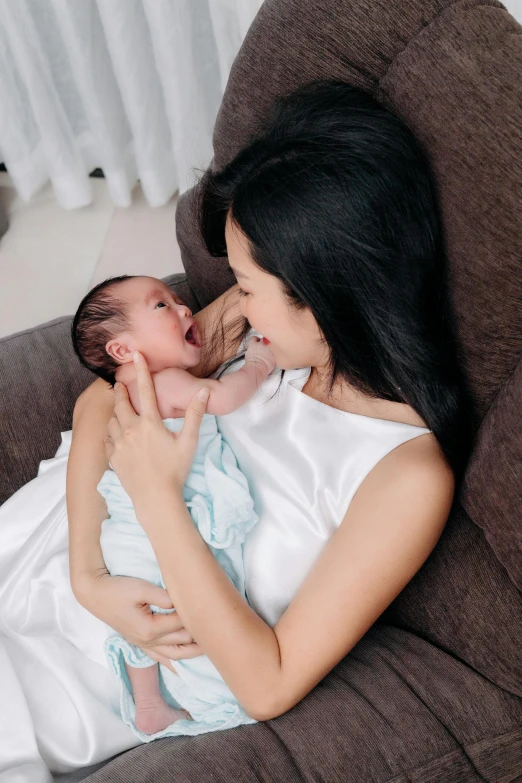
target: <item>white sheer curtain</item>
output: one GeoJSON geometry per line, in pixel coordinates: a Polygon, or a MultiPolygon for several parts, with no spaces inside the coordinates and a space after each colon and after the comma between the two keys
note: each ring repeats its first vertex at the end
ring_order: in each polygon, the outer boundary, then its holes
{"type": "Polygon", "coordinates": [[[131,201],[131,191],[138,179],[151,206],[164,205],[176,190],[183,192],[195,182],[192,167],[205,168],[212,158],[211,132],[233,60],[263,0],[0,0],[0,160],[5,163],[20,197],[26,200],[50,179],[59,204],[68,209],[91,203],[89,172],[99,166],[104,172],[111,197],[117,206],[128,206],[131,201]]]}

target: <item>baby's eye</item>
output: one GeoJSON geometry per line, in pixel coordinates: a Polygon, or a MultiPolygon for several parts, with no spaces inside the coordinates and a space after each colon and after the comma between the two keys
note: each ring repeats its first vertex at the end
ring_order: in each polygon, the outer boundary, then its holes
{"type": "Polygon", "coordinates": [[[241,289],[239,287],[238,292],[240,296],[248,296],[249,294],[241,289]]]}
{"type": "Polygon", "coordinates": [[[165,302],[161,301],[157,303],[156,307],[158,307],[158,305],[162,305],[167,306],[165,302]]]}

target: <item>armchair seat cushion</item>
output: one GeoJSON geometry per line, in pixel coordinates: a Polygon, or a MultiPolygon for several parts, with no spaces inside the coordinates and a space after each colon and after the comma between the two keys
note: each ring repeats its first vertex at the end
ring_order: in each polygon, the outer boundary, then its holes
{"type": "MultiPolygon", "coordinates": [[[[482,783],[486,781],[515,781],[517,772],[522,775],[522,747],[521,700],[504,692],[463,663],[414,634],[382,624],[374,626],[339,665],[300,704],[276,719],[250,726],[188,738],[178,738],[146,744],[122,754],[85,779],[87,783],[130,783],[146,781],[157,783],[197,783],[272,781],[279,783],[412,783],[482,783]]],[[[72,776],[60,778],[60,783],[72,783],[72,776]]]]}

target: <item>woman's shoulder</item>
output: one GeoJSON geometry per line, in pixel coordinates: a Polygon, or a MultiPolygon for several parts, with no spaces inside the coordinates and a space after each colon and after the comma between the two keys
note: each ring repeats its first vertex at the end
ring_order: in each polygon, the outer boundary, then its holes
{"type": "Polygon", "coordinates": [[[362,482],[356,493],[359,497],[357,503],[363,505],[373,505],[377,496],[383,504],[392,504],[395,512],[402,510],[409,515],[414,510],[432,520],[435,525],[446,520],[453,501],[455,489],[455,475],[433,432],[427,432],[402,443],[390,451],[375,465],[362,482]]]}
{"type": "Polygon", "coordinates": [[[381,461],[381,469],[383,477],[395,475],[399,472],[408,474],[411,480],[423,476],[434,483],[438,482],[442,487],[447,486],[453,487],[455,480],[453,471],[442,449],[433,432],[429,431],[404,442],[389,452],[381,461]]]}

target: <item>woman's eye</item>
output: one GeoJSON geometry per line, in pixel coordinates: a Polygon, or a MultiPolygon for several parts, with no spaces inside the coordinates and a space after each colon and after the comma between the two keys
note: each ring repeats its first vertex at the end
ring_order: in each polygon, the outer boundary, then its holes
{"type": "Polygon", "coordinates": [[[242,296],[247,296],[248,294],[248,293],[239,288],[238,291],[239,295],[242,296]]]}

